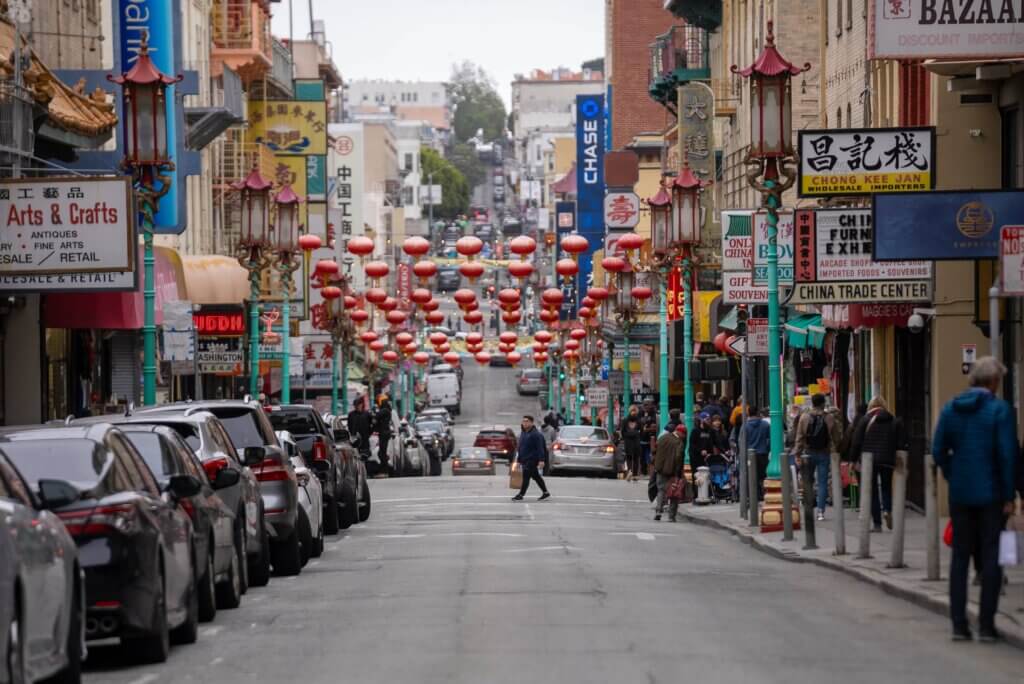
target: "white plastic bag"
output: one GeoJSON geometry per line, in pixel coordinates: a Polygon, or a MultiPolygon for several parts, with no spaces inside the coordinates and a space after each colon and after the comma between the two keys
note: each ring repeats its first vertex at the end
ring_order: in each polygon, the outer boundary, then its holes
{"type": "Polygon", "coordinates": [[[999,564],[1004,567],[1019,565],[1024,561],[1024,552],[1022,534],[1012,530],[1005,530],[1000,533],[999,554],[999,564]]]}

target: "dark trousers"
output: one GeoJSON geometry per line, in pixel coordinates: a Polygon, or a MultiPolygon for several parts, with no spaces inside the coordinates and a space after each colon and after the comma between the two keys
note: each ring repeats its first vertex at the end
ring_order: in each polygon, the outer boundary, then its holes
{"type": "Polygon", "coordinates": [[[757,453],[756,456],[757,478],[758,488],[758,500],[763,502],[764,494],[764,482],[767,476],[767,471],[769,463],[770,457],[769,453],[757,453]]]}
{"type": "Polygon", "coordinates": [[[382,467],[386,470],[388,467],[389,458],[388,457],[388,448],[391,437],[391,433],[379,433],[379,443],[378,458],[382,467]]]}
{"type": "Polygon", "coordinates": [[[640,475],[642,468],[642,449],[640,441],[624,440],[624,452],[628,469],[634,475],[640,475]]]}
{"type": "Polygon", "coordinates": [[[972,557],[980,569],[981,581],[981,597],[979,609],[979,625],[981,630],[993,630],[1002,580],[1002,570],[998,563],[999,538],[1005,522],[1000,504],[981,506],[967,506],[950,503],[953,531],[952,557],[950,573],[950,590],[951,618],[955,630],[966,630],[968,626],[966,610],[969,569],[972,557]]]}
{"type": "Polygon", "coordinates": [[[893,467],[886,465],[880,465],[876,463],[874,467],[872,487],[871,514],[875,526],[880,526],[882,522],[881,515],[883,511],[892,512],[892,489],[893,467]]]}
{"type": "Polygon", "coordinates": [[[536,481],[542,492],[547,492],[547,487],[539,471],[538,463],[534,462],[521,464],[523,473],[522,484],[518,496],[523,497],[528,490],[531,479],[536,481]]]}

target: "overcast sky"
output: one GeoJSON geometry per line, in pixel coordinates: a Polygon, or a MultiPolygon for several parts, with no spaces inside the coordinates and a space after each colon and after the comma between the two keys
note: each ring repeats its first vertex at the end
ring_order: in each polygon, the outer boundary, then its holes
{"type": "MultiPolygon", "coordinates": [[[[604,55],[604,2],[600,0],[413,0],[312,0],[314,17],[326,22],[327,40],[333,44],[333,57],[345,80],[376,78],[395,80],[447,80],[453,63],[468,59],[484,67],[495,81],[499,92],[508,105],[513,74],[564,66],[578,70],[584,61],[604,55]]],[[[289,7],[293,8],[294,38],[305,38],[309,32],[309,0],[285,0],[272,4],[274,34],[283,37],[289,36],[289,7]]]]}

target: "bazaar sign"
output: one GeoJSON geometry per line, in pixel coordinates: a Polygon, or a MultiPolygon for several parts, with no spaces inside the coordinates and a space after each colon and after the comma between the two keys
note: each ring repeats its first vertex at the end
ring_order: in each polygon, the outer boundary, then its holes
{"type": "Polygon", "coordinates": [[[868,58],[917,59],[953,58],[969,60],[979,60],[1006,57],[1018,57],[1024,50],[1024,33],[1019,29],[1024,20],[1024,7],[1019,0],[869,0],[870,8],[868,58]]]}
{"type": "Polygon", "coordinates": [[[797,187],[799,197],[851,196],[881,193],[926,191],[935,188],[935,129],[931,127],[904,128],[821,130],[799,130],[800,169],[797,187]]]}
{"type": "Polygon", "coordinates": [[[290,100],[259,103],[250,102],[248,139],[265,146],[276,154],[301,155],[325,155],[327,151],[327,109],[326,102],[290,100]]]}

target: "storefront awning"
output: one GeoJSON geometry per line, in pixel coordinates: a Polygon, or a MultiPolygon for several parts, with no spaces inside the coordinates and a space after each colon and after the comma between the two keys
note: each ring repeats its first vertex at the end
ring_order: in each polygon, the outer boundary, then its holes
{"type": "Polygon", "coordinates": [[[577,191],[577,171],[575,161],[568,172],[563,176],[551,184],[551,192],[557,194],[575,194],[577,191]]]}
{"type": "Polygon", "coordinates": [[[241,306],[248,297],[250,291],[247,271],[233,258],[217,255],[187,256],[183,258],[184,275],[188,299],[194,304],[205,305],[228,305],[241,306]]]}
{"type": "MultiPolygon", "coordinates": [[[[46,295],[43,308],[43,321],[46,328],[123,330],[141,330],[144,325],[143,279],[141,269],[143,262],[143,251],[140,246],[137,262],[140,266],[137,289],[131,292],[61,293],[46,295]]],[[[163,303],[186,299],[182,262],[176,251],[169,248],[155,247],[155,280],[156,298],[155,303],[156,325],[163,324],[163,303]]]]}
{"type": "Polygon", "coordinates": [[[738,316],[739,307],[733,306],[718,322],[718,327],[723,330],[734,332],[738,329],[739,325],[738,316]]]}
{"type": "Polygon", "coordinates": [[[823,347],[826,330],[823,325],[821,316],[814,314],[805,314],[794,317],[786,322],[785,327],[787,334],[788,345],[793,348],[801,349],[818,348],[823,347]]]}

